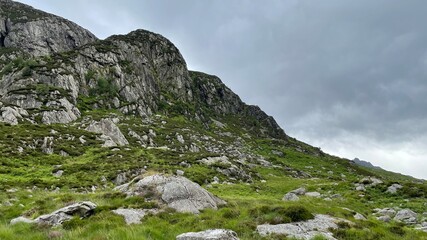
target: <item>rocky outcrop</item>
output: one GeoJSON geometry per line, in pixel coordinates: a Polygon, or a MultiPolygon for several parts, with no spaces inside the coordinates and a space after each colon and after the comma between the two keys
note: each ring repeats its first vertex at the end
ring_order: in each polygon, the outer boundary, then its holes
{"type": "Polygon", "coordinates": [[[7,0],[2,0],[0,6],[0,47],[13,48],[19,49],[33,56],[39,56],[68,51],[97,40],[93,34],[74,23],[60,17],[37,10],[24,4],[7,0]]]}
{"type": "Polygon", "coordinates": [[[0,110],[1,113],[0,118],[0,122],[3,122],[8,123],[12,125],[16,125],[18,124],[18,120],[20,120],[29,115],[27,111],[21,108],[15,107],[1,107],[0,110]]]}
{"type": "Polygon", "coordinates": [[[221,229],[212,229],[208,230],[199,232],[193,232],[185,233],[181,234],[176,237],[176,240],[239,240],[238,236],[237,238],[237,233],[231,230],[221,229]]]}
{"type": "Polygon", "coordinates": [[[136,180],[126,184],[116,187],[115,190],[121,191],[130,196],[143,196],[146,198],[152,198],[163,203],[179,212],[188,212],[197,214],[202,210],[206,208],[217,209],[219,205],[227,204],[226,202],[213,195],[196,183],[193,182],[182,176],[170,176],[157,174],[157,175],[148,176],[138,181],[136,180]]]}
{"type": "Polygon", "coordinates": [[[397,212],[394,218],[395,221],[399,221],[409,225],[418,223],[417,222],[417,213],[409,209],[404,209],[397,212]]]}
{"type": "Polygon", "coordinates": [[[126,223],[126,224],[130,225],[131,224],[137,224],[141,223],[141,219],[148,214],[157,214],[159,211],[156,209],[118,209],[111,211],[116,214],[123,216],[126,223]]]}
{"type": "Polygon", "coordinates": [[[69,220],[75,216],[78,216],[83,218],[91,215],[97,206],[97,205],[91,202],[79,202],[57,210],[49,214],[44,215],[40,216],[33,220],[28,219],[23,217],[19,217],[11,220],[10,223],[15,224],[20,222],[27,223],[34,223],[55,226],[62,224],[64,222],[69,220]]]}
{"type": "Polygon", "coordinates": [[[105,140],[104,141],[103,147],[107,147],[122,146],[130,144],[115,123],[110,119],[103,119],[98,122],[99,121],[92,121],[86,129],[87,131],[95,133],[102,134],[101,136],[101,140],[105,140]]]}
{"type": "Polygon", "coordinates": [[[304,239],[310,240],[316,236],[321,235],[325,238],[331,240],[335,239],[330,231],[332,229],[338,229],[337,222],[345,222],[349,224],[353,224],[349,221],[344,219],[335,218],[327,215],[322,215],[318,214],[320,215],[316,215],[314,219],[303,222],[273,225],[267,224],[257,226],[257,232],[262,236],[267,236],[271,234],[284,235],[291,238],[304,239]]]}
{"type": "Polygon", "coordinates": [[[399,189],[403,188],[403,186],[399,184],[391,184],[393,185],[389,186],[386,192],[392,194],[396,194],[399,189]]]}

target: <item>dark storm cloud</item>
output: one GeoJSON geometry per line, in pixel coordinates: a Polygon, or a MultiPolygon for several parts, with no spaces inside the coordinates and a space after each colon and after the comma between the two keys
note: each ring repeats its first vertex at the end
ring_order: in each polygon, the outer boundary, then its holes
{"type": "Polygon", "coordinates": [[[138,0],[118,1],[113,0],[71,1],[43,0],[22,0],[31,5],[52,12],[70,19],[89,29],[102,38],[119,33],[126,33],[137,28],[142,28],[160,33],[172,40],[182,52],[190,68],[216,74],[248,103],[260,105],[268,113],[274,116],[287,132],[335,153],[348,157],[365,156],[368,160],[387,165],[394,154],[409,167],[403,171],[427,178],[426,174],[412,169],[427,168],[426,162],[419,157],[425,152],[416,152],[422,148],[427,149],[424,139],[427,134],[427,44],[426,13],[427,1],[421,0],[406,1],[390,0],[329,0],[325,1],[287,0],[252,1],[238,0],[216,1],[185,0],[178,1],[155,0],[143,1],[138,0]]]}

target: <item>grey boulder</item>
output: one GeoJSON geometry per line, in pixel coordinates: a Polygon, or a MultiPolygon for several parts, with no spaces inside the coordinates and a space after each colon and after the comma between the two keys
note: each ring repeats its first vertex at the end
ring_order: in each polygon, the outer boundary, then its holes
{"type": "Polygon", "coordinates": [[[97,205],[88,201],[83,202],[79,202],[57,210],[49,214],[42,215],[33,220],[22,217],[22,216],[11,220],[9,224],[15,224],[19,222],[30,223],[44,224],[52,226],[56,226],[62,224],[62,223],[71,219],[75,216],[79,216],[83,218],[90,216],[93,212],[97,205]]]}
{"type": "Polygon", "coordinates": [[[176,237],[176,240],[238,240],[237,234],[233,231],[224,229],[211,229],[206,231],[198,232],[194,232],[184,233],[176,237]]]}
{"type": "Polygon", "coordinates": [[[130,225],[131,224],[137,224],[141,223],[141,219],[145,216],[150,213],[153,214],[155,214],[159,212],[157,209],[118,209],[111,211],[116,214],[123,216],[126,223],[126,224],[130,225]]]}
{"type": "Polygon", "coordinates": [[[161,201],[169,207],[174,209],[179,212],[188,212],[197,214],[202,210],[208,208],[217,209],[219,205],[224,205],[226,202],[215,196],[196,183],[193,182],[182,176],[170,176],[158,174],[156,175],[148,176],[138,181],[136,179],[129,183],[116,187],[115,189],[123,192],[130,196],[143,196],[147,198],[151,197],[161,201]]]}
{"type": "Polygon", "coordinates": [[[127,145],[130,143],[128,141],[114,122],[110,119],[102,119],[98,122],[96,121],[92,121],[88,127],[87,126],[86,131],[101,134],[101,139],[105,141],[104,142],[103,147],[107,147],[122,146],[127,145]]]}
{"type": "Polygon", "coordinates": [[[406,224],[416,224],[417,222],[417,213],[409,209],[405,209],[398,211],[394,218],[394,220],[402,222],[406,224]]]}

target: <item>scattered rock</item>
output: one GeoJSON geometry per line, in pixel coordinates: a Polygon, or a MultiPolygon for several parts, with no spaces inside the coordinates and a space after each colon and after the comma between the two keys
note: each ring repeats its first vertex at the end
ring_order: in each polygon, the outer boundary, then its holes
{"type": "Polygon", "coordinates": [[[284,157],[284,153],[281,151],[276,150],[272,150],[271,153],[280,157],[284,157]]]}
{"type": "Polygon", "coordinates": [[[385,222],[390,222],[391,221],[391,217],[387,215],[383,216],[381,216],[377,217],[377,220],[385,222]]]}
{"type": "Polygon", "coordinates": [[[298,201],[299,199],[299,198],[295,193],[291,192],[290,192],[286,194],[285,194],[283,198],[281,199],[284,201],[298,201]]]}
{"type": "Polygon", "coordinates": [[[176,237],[176,240],[239,240],[238,236],[237,238],[237,233],[233,231],[224,229],[211,229],[206,231],[198,232],[194,232],[184,233],[176,237]]]}
{"type": "Polygon", "coordinates": [[[302,195],[306,194],[306,189],[303,187],[290,191],[290,193],[293,193],[297,195],[302,195]]]}
{"type": "Polygon", "coordinates": [[[399,184],[392,184],[392,185],[388,187],[387,191],[386,191],[387,193],[396,194],[398,190],[399,189],[403,188],[403,186],[399,184]]]}
{"type": "Polygon", "coordinates": [[[101,139],[105,141],[104,142],[103,147],[107,147],[122,146],[130,144],[115,123],[110,119],[103,119],[98,122],[96,121],[92,121],[88,127],[86,129],[87,131],[96,133],[101,134],[101,139]]]}
{"type": "Polygon", "coordinates": [[[54,177],[61,177],[63,175],[64,171],[63,170],[59,170],[55,172],[52,174],[54,177]]]}
{"type": "Polygon", "coordinates": [[[197,184],[181,176],[170,176],[158,174],[156,175],[148,176],[136,182],[136,179],[129,183],[116,187],[115,189],[123,192],[130,196],[143,196],[148,198],[151,197],[156,198],[179,212],[188,212],[197,214],[201,210],[207,208],[217,209],[219,205],[223,205],[227,203],[207,191],[197,184]]]}
{"type": "Polygon", "coordinates": [[[317,198],[321,197],[321,194],[318,192],[308,192],[304,194],[306,195],[304,196],[312,197],[316,197],[317,198]]]}
{"type": "Polygon", "coordinates": [[[120,215],[124,217],[126,224],[130,225],[131,224],[137,224],[141,223],[141,219],[146,215],[150,213],[152,214],[156,214],[160,211],[157,209],[115,209],[117,210],[113,210],[112,212],[118,215],[120,215]]]}
{"type": "Polygon", "coordinates": [[[83,218],[91,215],[96,207],[98,207],[94,203],[86,201],[87,202],[79,202],[57,210],[49,214],[44,215],[40,216],[33,220],[28,219],[21,216],[10,221],[11,224],[15,224],[19,222],[31,223],[44,224],[52,226],[56,226],[61,224],[66,221],[70,220],[72,217],[77,215],[83,218]]]}
{"type": "Polygon", "coordinates": [[[366,217],[359,213],[355,213],[354,218],[357,220],[366,220],[366,217]]]}
{"type": "Polygon", "coordinates": [[[257,231],[262,237],[267,236],[271,234],[284,235],[291,238],[304,239],[311,239],[318,235],[321,235],[327,239],[335,239],[332,233],[328,230],[333,229],[338,229],[337,222],[345,222],[349,224],[353,223],[349,221],[344,219],[335,218],[327,215],[316,215],[314,219],[303,222],[299,222],[284,224],[273,225],[267,224],[257,226],[257,231]]]}
{"type": "Polygon", "coordinates": [[[416,224],[417,222],[417,213],[416,213],[409,209],[404,209],[397,212],[394,218],[395,221],[399,221],[404,223],[407,224],[416,224]]]}

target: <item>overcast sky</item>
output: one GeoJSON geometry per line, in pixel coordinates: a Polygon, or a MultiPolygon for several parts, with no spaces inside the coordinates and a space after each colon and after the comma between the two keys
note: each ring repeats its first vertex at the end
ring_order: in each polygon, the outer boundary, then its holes
{"type": "Polygon", "coordinates": [[[269,114],[273,116],[289,135],[321,148],[326,152],[351,159],[357,157],[387,169],[427,179],[427,27],[427,0],[357,0],[276,0],[260,1],[238,0],[209,1],[191,0],[170,1],[166,0],[77,0],[69,1],[47,0],[20,0],[35,7],[67,18],[90,30],[101,39],[113,34],[123,34],[139,28],[145,29],[159,33],[170,39],[180,49],[190,69],[217,75],[247,103],[258,105],[269,114]]]}

